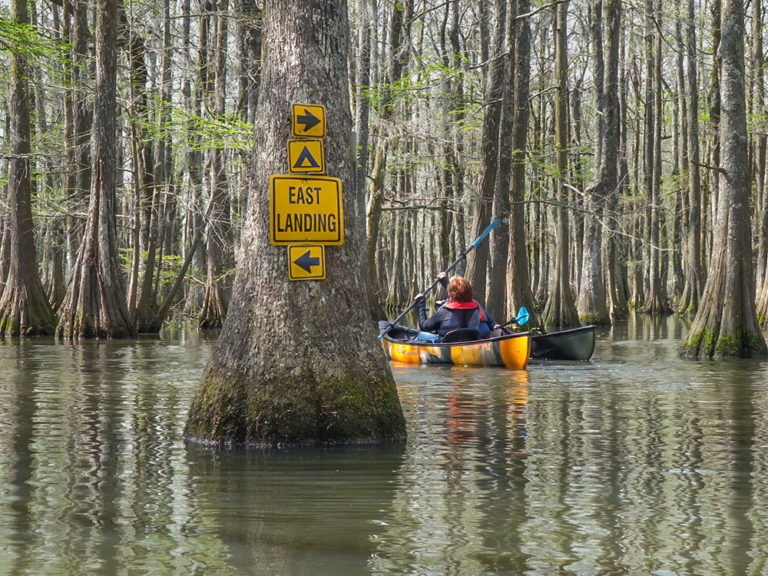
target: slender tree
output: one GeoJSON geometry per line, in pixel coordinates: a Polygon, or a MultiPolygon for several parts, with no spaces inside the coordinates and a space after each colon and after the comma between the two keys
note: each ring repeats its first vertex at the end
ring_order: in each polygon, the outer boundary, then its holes
{"type": "Polygon", "coordinates": [[[368,284],[370,312],[374,318],[382,318],[384,314],[378,289],[379,281],[375,264],[384,199],[384,188],[389,152],[397,137],[388,133],[387,123],[393,118],[396,88],[402,79],[409,60],[410,28],[413,16],[414,0],[405,0],[393,4],[389,31],[390,51],[387,65],[386,82],[381,90],[379,112],[379,117],[384,128],[378,135],[380,139],[375,148],[373,164],[370,177],[371,181],[370,192],[366,206],[366,250],[368,265],[368,284]]]}
{"type": "Polygon", "coordinates": [[[493,196],[493,219],[500,219],[501,223],[490,239],[490,252],[487,295],[485,299],[486,307],[493,316],[500,318],[506,311],[506,280],[509,249],[511,201],[510,195],[514,138],[515,108],[514,68],[516,63],[515,50],[515,21],[517,1],[508,1],[505,44],[508,48],[503,59],[504,65],[504,74],[501,105],[501,117],[499,125],[497,174],[493,196]]]}
{"type": "MultiPolygon", "coordinates": [[[[29,102],[31,95],[27,84],[30,73],[24,46],[19,45],[13,50],[11,58],[10,130],[11,150],[8,190],[8,271],[4,278],[5,284],[0,296],[0,335],[25,336],[54,333],[55,321],[38,273],[32,210],[31,179],[31,132],[29,102]]],[[[24,27],[30,24],[27,0],[11,0],[11,16],[14,23],[24,27]]]]}
{"type": "Polygon", "coordinates": [[[507,270],[507,301],[506,318],[515,317],[520,306],[527,306],[531,315],[530,324],[537,327],[539,315],[535,307],[527,245],[527,237],[525,220],[526,210],[525,200],[526,194],[526,153],[528,138],[530,107],[529,101],[531,65],[531,28],[529,11],[531,7],[530,0],[518,0],[517,7],[519,17],[515,18],[515,59],[513,85],[514,83],[514,127],[512,133],[512,179],[510,195],[510,243],[507,270]]]}
{"type": "Polygon", "coordinates": [[[743,256],[751,253],[751,226],[749,210],[749,178],[745,160],[747,156],[747,138],[744,47],[744,8],[741,0],[725,0],[722,4],[720,53],[722,60],[720,91],[721,109],[719,132],[720,148],[719,192],[709,276],[702,297],[701,305],[692,325],[689,336],[683,346],[683,354],[697,358],[750,357],[768,357],[768,348],[757,321],[754,299],[754,282],[751,258],[743,256]]]}
{"type": "Polygon", "coordinates": [[[250,201],[230,309],[220,337],[194,397],[186,427],[186,436],[204,441],[266,445],[375,441],[405,436],[404,421],[392,375],[376,339],[364,287],[365,252],[359,210],[363,186],[355,180],[354,146],[347,80],[348,23],[346,2],[267,0],[264,11],[265,48],[255,134],[256,140],[250,201]],[[325,148],[327,173],[342,179],[345,239],[342,247],[327,247],[326,279],[314,282],[289,282],[287,278],[287,250],[269,243],[269,176],[286,171],[285,143],[290,137],[291,103],[321,103],[326,109],[328,139],[325,148]]]}
{"type": "Polygon", "coordinates": [[[116,227],[117,147],[116,116],[116,93],[118,22],[118,0],[99,0],[97,4],[96,51],[96,86],[92,143],[93,173],[88,214],[84,237],[79,250],[73,273],[62,308],[57,334],[66,338],[85,337],[107,337],[116,338],[134,336],[134,330],[128,314],[117,253],[116,227]]]}
{"type": "Polygon", "coordinates": [[[704,283],[701,248],[701,187],[700,164],[699,114],[698,89],[693,89],[698,83],[695,14],[695,0],[688,0],[687,12],[686,54],[687,58],[686,75],[686,84],[690,89],[686,90],[687,105],[688,153],[688,192],[687,237],[684,249],[685,263],[684,267],[685,283],[679,309],[683,314],[693,314],[697,311],[704,283]]]}
{"type": "MultiPolygon", "coordinates": [[[[485,111],[482,129],[482,168],[478,193],[473,196],[473,214],[470,237],[477,238],[488,225],[491,219],[499,159],[499,134],[505,82],[505,62],[509,61],[505,53],[505,46],[507,10],[505,0],[501,0],[495,3],[493,45],[493,56],[490,61],[490,69],[484,97],[485,111]]],[[[489,243],[482,243],[468,255],[466,275],[472,285],[474,297],[481,301],[485,300],[486,288],[486,278],[489,261],[489,243]]],[[[505,235],[503,230],[497,236],[505,235]]]]}
{"type": "Polygon", "coordinates": [[[620,136],[619,111],[619,56],[621,5],[619,0],[605,0],[604,15],[606,26],[606,44],[604,52],[604,79],[602,83],[603,91],[599,98],[602,102],[603,118],[603,127],[599,135],[602,141],[597,183],[588,191],[589,212],[584,223],[584,253],[581,282],[577,305],[580,321],[597,325],[609,323],[605,286],[603,279],[602,234],[602,219],[604,206],[607,198],[617,186],[618,156],[620,136]]]}
{"type": "Polygon", "coordinates": [[[568,201],[568,193],[565,185],[568,174],[567,106],[568,100],[567,51],[567,18],[569,1],[556,4],[555,39],[555,75],[557,83],[557,93],[555,103],[555,127],[557,166],[557,187],[558,205],[556,209],[556,233],[557,247],[555,257],[555,266],[548,300],[544,310],[543,321],[546,326],[554,328],[564,328],[577,326],[579,322],[570,283],[569,254],[570,250],[569,227],[569,219],[566,205],[568,201]]]}
{"type": "MultiPolygon", "coordinates": [[[[230,218],[230,209],[229,186],[225,162],[225,151],[215,146],[210,152],[210,201],[214,206],[212,213],[212,223],[208,229],[206,252],[207,275],[205,296],[199,322],[200,328],[220,328],[226,316],[231,292],[231,281],[228,277],[228,272],[233,263],[232,229],[230,218]]],[[[227,49],[229,0],[218,0],[216,4],[216,44],[214,74],[214,87],[212,108],[219,117],[226,112],[226,86],[227,68],[226,63],[227,49]]]]}

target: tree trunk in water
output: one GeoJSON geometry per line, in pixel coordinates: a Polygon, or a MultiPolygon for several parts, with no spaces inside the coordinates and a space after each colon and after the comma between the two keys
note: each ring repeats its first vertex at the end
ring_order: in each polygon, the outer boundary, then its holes
{"type": "Polygon", "coordinates": [[[687,109],[688,149],[689,166],[688,173],[688,225],[685,252],[685,283],[679,311],[684,314],[693,314],[697,312],[704,284],[701,248],[701,199],[700,156],[698,112],[698,90],[692,88],[697,85],[697,53],[695,19],[695,0],[688,0],[687,49],[687,85],[691,89],[686,90],[688,101],[687,109]]]}
{"type": "MultiPolygon", "coordinates": [[[[90,141],[93,122],[93,113],[88,85],[94,80],[89,75],[89,63],[91,59],[89,52],[89,45],[92,41],[88,20],[89,8],[89,0],[75,0],[74,50],[72,67],[73,79],[75,130],[75,150],[76,160],[74,168],[76,177],[75,202],[79,209],[85,209],[91,189],[92,172],[91,145],[90,141]]],[[[72,218],[68,225],[69,244],[71,261],[74,261],[84,236],[84,224],[79,218],[72,218]]]]}
{"type": "MultiPolygon", "coordinates": [[[[38,274],[32,212],[31,175],[31,134],[28,81],[30,70],[23,50],[11,54],[10,127],[11,153],[8,186],[8,213],[7,227],[9,235],[8,268],[5,284],[0,294],[0,336],[30,336],[53,333],[55,325],[54,316],[38,274]]],[[[13,22],[20,25],[30,25],[26,0],[11,0],[11,17],[13,22]]]]}
{"type": "MultiPolygon", "coordinates": [[[[654,124],[652,139],[653,153],[649,156],[652,160],[651,165],[646,165],[646,169],[651,171],[649,235],[650,260],[649,265],[649,292],[645,307],[645,311],[655,314],[666,314],[670,312],[662,279],[662,236],[661,232],[663,219],[661,186],[662,174],[661,142],[663,135],[662,130],[663,106],[662,95],[664,88],[662,80],[662,57],[661,44],[663,40],[660,31],[655,37],[655,53],[652,60],[653,80],[653,104],[651,117],[654,124]]],[[[655,21],[654,27],[660,26],[662,16],[661,1],[657,0],[653,14],[655,21]]]]}
{"type": "Polygon", "coordinates": [[[96,82],[94,125],[92,142],[93,174],[88,215],[85,232],[64,303],[57,333],[65,338],[86,337],[102,337],[119,338],[135,335],[128,314],[117,253],[115,216],[116,212],[116,169],[117,165],[116,96],[118,0],[99,0],[97,5],[96,82]]]}
{"type": "MultiPolygon", "coordinates": [[[[470,237],[476,239],[490,223],[498,164],[499,144],[499,132],[504,84],[504,63],[506,8],[506,0],[501,0],[496,3],[495,18],[496,22],[493,45],[494,56],[491,60],[490,71],[485,94],[485,112],[482,131],[482,169],[479,190],[473,201],[473,217],[470,237]]],[[[482,242],[467,257],[466,277],[472,285],[474,298],[482,302],[485,298],[489,256],[489,243],[482,242]]],[[[499,231],[494,232],[500,235],[499,231]]]]}
{"type": "MultiPolygon", "coordinates": [[[[375,263],[379,237],[380,221],[382,215],[384,186],[389,146],[394,144],[396,136],[381,135],[381,143],[377,146],[371,178],[372,182],[370,194],[366,207],[366,248],[368,272],[367,276],[370,312],[372,318],[380,318],[385,314],[380,301],[380,283],[375,263]]],[[[394,4],[390,30],[391,57],[388,63],[387,78],[388,87],[384,87],[379,115],[383,125],[391,120],[394,103],[394,96],[392,87],[400,81],[407,64],[410,52],[410,27],[413,14],[414,0],[405,0],[394,4]]]]}
{"type": "MultiPolygon", "coordinates": [[[[214,204],[212,215],[213,222],[209,223],[206,249],[207,263],[207,273],[206,288],[203,305],[199,320],[199,327],[205,329],[221,328],[228,309],[231,289],[231,281],[227,274],[233,263],[232,244],[232,233],[230,219],[230,202],[224,150],[214,148],[211,152],[210,182],[211,196],[210,202],[214,204]]],[[[217,6],[216,61],[215,69],[214,108],[216,114],[223,115],[225,111],[228,0],[218,0],[217,6]]]]}
{"type": "Polygon", "coordinates": [[[742,0],[725,0],[722,5],[720,54],[722,59],[720,137],[721,159],[719,178],[719,193],[709,278],[704,289],[701,305],[692,325],[690,334],[683,346],[683,354],[696,358],[755,357],[768,357],[768,348],[757,321],[754,300],[754,283],[751,257],[744,257],[751,253],[751,226],[749,208],[750,181],[745,160],[747,156],[747,130],[744,73],[744,10],[742,0]]]}
{"type": "Polygon", "coordinates": [[[607,39],[605,53],[605,64],[602,70],[604,74],[603,91],[599,98],[602,102],[603,116],[602,129],[599,134],[602,140],[598,180],[588,194],[588,213],[585,218],[584,235],[584,254],[580,289],[577,304],[580,321],[589,324],[610,324],[603,276],[602,243],[602,217],[606,199],[617,187],[618,156],[620,137],[618,83],[621,6],[619,0],[608,0],[605,4],[605,16],[607,39]]]}
{"type": "Polygon", "coordinates": [[[628,286],[626,282],[627,269],[626,258],[622,258],[621,252],[626,250],[626,241],[613,232],[619,230],[617,209],[620,192],[625,196],[629,196],[629,186],[627,182],[629,174],[629,168],[627,158],[628,131],[627,114],[627,94],[628,86],[627,73],[626,40],[622,41],[621,78],[619,92],[619,140],[617,186],[608,194],[606,201],[607,209],[607,219],[610,231],[605,241],[606,249],[606,286],[609,303],[609,313],[612,321],[626,317],[628,313],[628,286]]]}
{"type": "Polygon", "coordinates": [[[493,220],[500,219],[501,223],[489,238],[490,252],[487,295],[484,304],[493,318],[503,318],[506,312],[506,287],[507,265],[509,250],[511,186],[514,123],[515,119],[514,67],[516,62],[515,49],[515,17],[516,1],[508,1],[506,33],[506,45],[509,51],[501,59],[504,65],[501,108],[501,118],[499,126],[498,164],[493,197],[493,220]]]}
{"type": "MultiPolygon", "coordinates": [[[[507,304],[505,314],[506,318],[516,317],[520,307],[525,306],[529,308],[531,326],[539,326],[539,315],[536,311],[530,272],[530,265],[527,248],[527,238],[525,221],[526,167],[526,154],[529,119],[529,95],[531,63],[531,27],[529,18],[516,19],[514,81],[514,127],[512,133],[512,173],[510,218],[511,230],[509,253],[507,267],[507,304]]],[[[526,14],[530,11],[530,0],[518,0],[517,13],[526,14]]]]}
{"type": "Polygon", "coordinates": [[[565,1],[556,6],[555,43],[555,73],[558,85],[558,91],[555,104],[557,160],[558,175],[557,180],[557,192],[559,205],[556,209],[556,233],[557,245],[554,274],[548,301],[544,309],[543,322],[548,328],[567,328],[579,325],[578,315],[575,305],[570,283],[569,256],[569,218],[565,206],[568,201],[565,183],[568,173],[567,104],[567,13],[569,2],[565,1]]]}
{"type": "Polygon", "coordinates": [[[264,35],[272,40],[265,47],[256,129],[253,179],[239,265],[230,309],[220,337],[193,400],[185,433],[190,438],[208,442],[266,445],[379,441],[404,438],[405,426],[395,384],[371,322],[364,284],[364,240],[358,216],[363,187],[355,178],[354,146],[347,80],[348,23],[346,2],[267,0],[264,12],[264,35]],[[328,140],[325,146],[327,173],[342,180],[345,222],[345,245],[327,248],[326,280],[303,282],[287,281],[287,250],[269,243],[269,176],[285,171],[285,143],[290,137],[291,104],[309,101],[326,106],[328,140]]]}

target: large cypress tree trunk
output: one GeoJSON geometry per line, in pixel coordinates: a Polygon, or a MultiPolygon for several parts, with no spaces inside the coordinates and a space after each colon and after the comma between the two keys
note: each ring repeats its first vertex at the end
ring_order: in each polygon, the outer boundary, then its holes
{"type": "MultiPolygon", "coordinates": [[[[28,81],[30,72],[23,50],[12,52],[11,71],[10,122],[11,153],[8,186],[8,203],[9,213],[7,223],[9,236],[8,271],[0,298],[0,335],[25,336],[53,333],[55,321],[38,273],[31,203],[31,135],[28,81]]],[[[29,25],[29,17],[26,0],[13,0],[11,4],[11,16],[14,22],[21,25],[29,25]]]]}
{"type": "Polygon", "coordinates": [[[255,133],[255,147],[249,205],[231,305],[219,339],[194,398],[186,427],[186,437],[210,442],[266,445],[374,441],[404,437],[405,428],[396,388],[370,318],[364,281],[365,273],[363,223],[359,218],[363,187],[357,180],[347,78],[348,22],[346,2],[268,0],[264,12],[265,51],[255,133]],[[327,174],[342,179],[345,244],[326,249],[326,279],[318,281],[288,282],[287,248],[270,244],[269,219],[269,176],[286,172],[286,142],[291,136],[291,103],[311,103],[325,105],[328,136],[325,145],[327,174]]]}
{"type": "Polygon", "coordinates": [[[747,135],[744,73],[744,10],[742,0],[725,0],[722,5],[721,20],[721,52],[722,63],[720,91],[721,97],[719,194],[709,275],[703,294],[701,305],[692,325],[690,334],[683,347],[683,353],[688,356],[713,358],[732,357],[764,357],[768,355],[768,348],[757,321],[754,300],[754,284],[751,253],[751,225],[749,209],[749,178],[747,168],[747,135]]]}
{"type": "Polygon", "coordinates": [[[57,333],[65,338],[86,337],[107,337],[116,338],[132,336],[134,332],[128,313],[117,253],[116,230],[116,170],[117,166],[116,89],[118,26],[118,0],[99,0],[97,8],[96,71],[96,89],[92,143],[93,173],[88,214],[84,238],[79,250],[71,281],[64,301],[57,333]]]}

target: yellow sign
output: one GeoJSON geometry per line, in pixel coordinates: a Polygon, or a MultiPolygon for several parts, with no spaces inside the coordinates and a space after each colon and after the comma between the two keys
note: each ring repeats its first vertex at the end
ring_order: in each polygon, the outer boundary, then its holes
{"type": "Polygon", "coordinates": [[[289,280],[293,281],[302,280],[321,280],[325,278],[325,270],[324,245],[288,245],[288,252],[289,280]]]}
{"type": "Polygon", "coordinates": [[[288,140],[289,171],[292,173],[315,174],[322,174],[325,172],[323,140],[288,140]]]}
{"type": "Polygon", "coordinates": [[[292,104],[292,132],[295,137],[302,138],[315,138],[324,139],[326,136],[326,118],[325,107],[321,105],[307,104],[292,104]]]}
{"type": "Polygon", "coordinates": [[[320,176],[303,178],[299,176],[287,175],[271,175],[270,180],[270,242],[275,245],[285,245],[306,242],[318,243],[328,245],[342,245],[344,241],[342,195],[342,184],[339,178],[320,176]]]}

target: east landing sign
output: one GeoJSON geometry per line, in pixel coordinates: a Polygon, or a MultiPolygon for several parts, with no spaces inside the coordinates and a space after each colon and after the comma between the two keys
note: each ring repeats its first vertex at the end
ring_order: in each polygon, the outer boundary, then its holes
{"type": "Polygon", "coordinates": [[[271,175],[270,180],[270,242],[275,245],[286,245],[304,242],[312,242],[327,245],[342,245],[344,241],[341,180],[337,178],[318,176],[305,178],[289,175],[271,175]]]}

